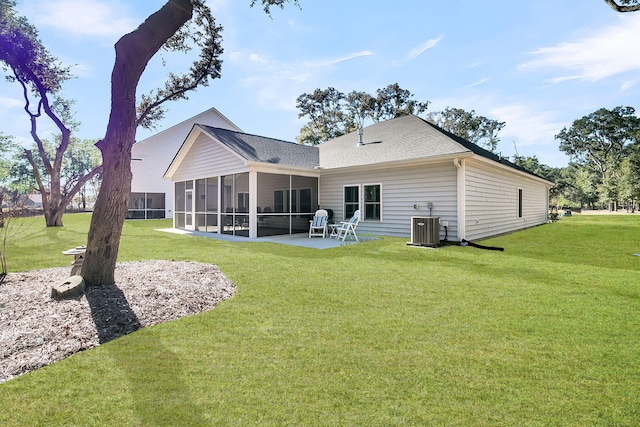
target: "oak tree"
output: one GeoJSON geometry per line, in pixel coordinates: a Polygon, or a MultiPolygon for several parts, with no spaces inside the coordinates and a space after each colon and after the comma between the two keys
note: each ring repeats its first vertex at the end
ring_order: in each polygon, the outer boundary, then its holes
{"type": "MultiPolygon", "coordinates": [[[[188,92],[207,85],[209,80],[220,78],[221,62],[219,58],[222,52],[221,39],[222,27],[217,25],[211,11],[202,0],[169,0],[159,10],[152,14],[135,30],[121,37],[115,44],[116,57],[111,78],[111,110],[105,136],[96,144],[101,151],[103,164],[103,178],[91,221],[84,264],[81,274],[88,285],[114,284],[114,273],[124,221],[127,213],[127,203],[131,187],[131,148],[135,140],[136,129],[140,125],[148,126],[163,115],[164,102],[187,98],[188,92]],[[136,90],[143,72],[150,61],[160,49],[177,52],[187,52],[193,49],[198,50],[198,55],[187,72],[180,74],[170,73],[164,87],[140,98],[137,104],[136,90]]],[[[270,6],[283,7],[290,0],[260,0],[265,12],[270,13],[270,6]]],[[[255,5],[259,1],[251,0],[250,5],[255,5]]]]}
{"type": "Polygon", "coordinates": [[[612,200],[615,192],[615,182],[611,181],[615,176],[612,172],[619,167],[621,161],[626,154],[628,145],[639,141],[640,135],[640,120],[635,114],[634,108],[618,106],[611,110],[602,108],[573,122],[570,128],[563,128],[555,138],[560,141],[559,149],[569,155],[573,161],[582,166],[593,170],[599,174],[599,188],[605,199],[612,200]]]}
{"type": "Polygon", "coordinates": [[[427,109],[429,102],[420,102],[415,100],[411,92],[394,83],[377,90],[375,96],[362,91],[353,91],[346,95],[332,87],[325,89],[317,89],[312,93],[304,93],[298,97],[296,105],[299,110],[298,118],[308,117],[309,121],[301,130],[297,140],[299,144],[316,145],[356,130],[367,122],[377,122],[411,114],[420,114],[427,109]]]}
{"type": "Polygon", "coordinates": [[[72,78],[69,67],[65,67],[42,45],[35,27],[31,25],[25,17],[17,15],[15,11],[16,0],[0,0],[0,63],[8,81],[21,85],[24,104],[24,110],[30,121],[30,134],[34,142],[34,149],[24,149],[24,157],[30,164],[35,182],[41,195],[46,226],[63,226],[62,219],[65,208],[82,186],[100,172],[101,166],[97,165],[81,175],[74,176],[73,181],[62,182],[61,175],[65,154],[71,143],[72,133],[79,124],[73,119],[72,102],[63,98],[61,94],[63,83],[72,78]],[[55,126],[59,132],[58,144],[54,150],[47,150],[44,139],[39,135],[39,125],[42,120],[47,120],[55,126]]]}
{"type": "Polygon", "coordinates": [[[444,111],[430,113],[426,119],[447,131],[493,152],[496,150],[499,140],[498,133],[505,125],[505,123],[476,114],[475,110],[467,111],[460,108],[446,107],[444,111]]]}

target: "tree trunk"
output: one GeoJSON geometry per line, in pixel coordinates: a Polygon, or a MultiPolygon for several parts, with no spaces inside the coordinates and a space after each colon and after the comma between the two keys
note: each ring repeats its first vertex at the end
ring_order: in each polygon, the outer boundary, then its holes
{"type": "Polygon", "coordinates": [[[85,257],[81,274],[87,285],[114,284],[114,272],[122,230],[127,211],[127,202],[130,190],[132,174],[130,169],[131,145],[135,137],[135,124],[127,127],[133,130],[129,136],[122,135],[110,143],[105,145],[102,150],[103,156],[103,178],[92,216],[85,257]]]}
{"type": "Polygon", "coordinates": [[[103,180],[96,202],[88,236],[87,249],[81,275],[87,285],[113,284],[115,268],[123,226],[127,211],[127,203],[131,186],[131,148],[135,140],[136,126],[136,90],[141,75],[150,59],[179,28],[192,17],[193,7],[190,0],[169,0],[161,9],[152,15],[134,31],[122,37],[115,45],[116,57],[112,74],[111,91],[111,111],[105,138],[96,144],[102,153],[103,165],[103,180]]]}
{"type": "Polygon", "coordinates": [[[49,209],[44,210],[44,214],[47,227],[63,227],[62,219],[65,209],[58,205],[49,204],[49,209]]]}

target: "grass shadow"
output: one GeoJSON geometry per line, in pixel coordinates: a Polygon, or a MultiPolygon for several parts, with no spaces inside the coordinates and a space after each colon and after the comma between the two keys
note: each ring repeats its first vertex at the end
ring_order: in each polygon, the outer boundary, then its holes
{"type": "MultiPolygon", "coordinates": [[[[180,416],[184,413],[188,414],[190,425],[206,425],[201,409],[193,401],[189,388],[183,379],[183,368],[180,358],[152,335],[145,335],[135,340],[135,346],[123,345],[110,346],[106,349],[124,374],[131,392],[133,408],[142,425],[181,425],[185,420],[180,416]],[[150,359],[156,363],[149,363],[150,359]],[[163,398],[158,400],[160,394],[163,398]]],[[[101,345],[143,328],[122,291],[115,285],[89,286],[85,292],[101,345]]]]}

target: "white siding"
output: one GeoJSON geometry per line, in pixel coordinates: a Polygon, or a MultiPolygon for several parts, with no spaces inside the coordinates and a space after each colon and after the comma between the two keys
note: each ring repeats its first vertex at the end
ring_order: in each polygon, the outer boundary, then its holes
{"type": "Polygon", "coordinates": [[[248,172],[249,168],[244,163],[241,159],[220,144],[204,134],[200,134],[172,177],[172,181],[182,181],[192,179],[197,179],[237,173],[248,172]]]}
{"type": "MultiPolygon", "coordinates": [[[[382,184],[382,221],[362,221],[358,226],[358,233],[405,237],[411,237],[411,216],[439,216],[441,221],[449,221],[448,234],[449,240],[455,240],[457,232],[456,201],[456,169],[452,162],[445,163],[420,166],[400,167],[392,169],[375,169],[359,171],[348,170],[344,172],[333,172],[327,171],[320,177],[320,207],[334,210],[334,220],[338,222],[344,218],[343,199],[343,189],[345,185],[382,184]],[[427,206],[427,201],[432,203],[431,213],[427,206]],[[413,208],[416,204],[418,209],[413,208]]],[[[360,199],[360,208],[363,209],[362,188],[361,186],[360,199]]],[[[444,238],[444,228],[441,226],[440,239],[444,238]]]]}
{"type": "Polygon", "coordinates": [[[172,160],[195,123],[239,131],[239,129],[214,109],[210,109],[202,113],[133,145],[132,150],[132,162],[131,166],[133,175],[131,192],[165,193],[166,218],[173,218],[173,184],[169,181],[162,178],[172,160]]]}
{"type": "Polygon", "coordinates": [[[547,186],[543,183],[526,177],[517,173],[490,167],[485,164],[475,161],[467,160],[465,181],[466,197],[465,203],[466,215],[466,240],[473,240],[509,232],[545,223],[547,219],[548,202],[547,197],[547,186]],[[518,216],[518,189],[523,189],[522,217],[518,216]]]}

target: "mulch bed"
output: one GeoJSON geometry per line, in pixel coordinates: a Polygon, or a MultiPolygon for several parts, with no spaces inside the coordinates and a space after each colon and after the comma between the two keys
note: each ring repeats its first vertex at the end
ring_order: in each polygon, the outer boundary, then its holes
{"type": "Polygon", "coordinates": [[[74,299],[56,300],[51,298],[51,286],[69,277],[70,267],[56,268],[8,274],[0,288],[0,383],[82,351],[148,326],[209,310],[236,293],[235,285],[214,265],[191,262],[165,261],[144,261],[131,263],[118,263],[115,272],[116,286],[90,286],[82,296],[74,299]]]}

